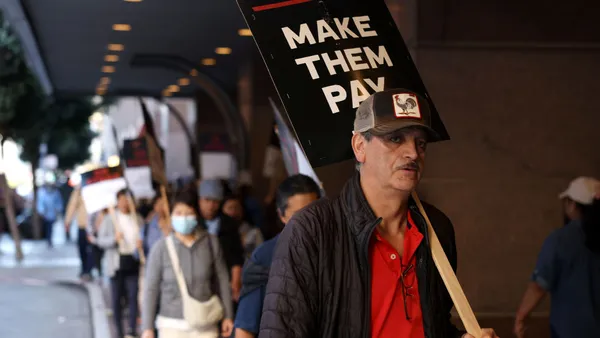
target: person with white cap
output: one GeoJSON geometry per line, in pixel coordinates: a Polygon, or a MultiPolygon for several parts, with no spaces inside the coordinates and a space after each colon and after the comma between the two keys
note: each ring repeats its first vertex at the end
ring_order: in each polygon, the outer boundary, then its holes
{"type": "Polygon", "coordinates": [[[525,337],[528,317],[545,296],[549,293],[552,299],[551,305],[550,326],[552,338],[600,338],[600,181],[591,177],[579,177],[572,181],[564,192],[558,196],[562,201],[566,225],[552,233],[544,242],[531,279],[517,312],[514,328],[515,335],[519,338],[525,337]]]}

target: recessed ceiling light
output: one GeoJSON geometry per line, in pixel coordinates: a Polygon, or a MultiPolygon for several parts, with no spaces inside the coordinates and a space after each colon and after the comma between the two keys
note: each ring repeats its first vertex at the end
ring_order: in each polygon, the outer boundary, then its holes
{"type": "Polygon", "coordinates": [[[137,3],[142,2],[142,0],[123,0],[126,2],[137,3]]]}
{"type": "Polygon", "coordinates": [[[190,84],[190,80],[187,78],[182,78],[178,80],[179,87],[180,86],[186,86],[190,84]]]}
{"type": "Polygon", "coordinates": [[[119,57],[118,55],[114,55],[108,54],[110,55],[105,55],[104,61],[105,60],[107,62],[117,62],[119,61],[119,57]]]}
{"type": "Polygon", "coordinates": [[[196,69],[192,69],[190,72],[190,75],[196,77],[194,76],[198,76],[198,71],[196,69]]]}
{"type": "Polygon", "coordinates": [[[110,78],[108,77],[102,77],[100,80],[100,84],[106,85],[110,84],[110,78]]]}
{"type": "Polygon", "coordinates": [[[106,89],[96,89],[96,95],[101,96],[102,96],[106,93],[106,89]]]}
{"type": "Polygon", "coordinates": [[[240,29],[238,30],[238,34],[241,36],[252,36],[252,33],[250,29],[244,28],[246,29],[240,29]]]}
{"type": "Polygon", "coordinates": [[[114,24],[113,26],[113,30],[118,31],[129,31],[131,30],[131,26],[128,24],[114,24]]]}
{"type": "Polygon", "coordinates": [[[113,51],[123,51],[124,49],[124,45],[120,44],[109,44],[108,46],[108,50],[113,51]]]}
{"type": "Polygon", "coordinates": [[[206,66],[211,66],[216,65],[216,59],[212,58],[204,58],[206,59],[202,59],[202,64],[206,66]]]}
{"type": "Polygon", "coordinates": [[[162,95],[166,97],[172,96],[172,93],[166,90],[164,91],[163,91],[162,95]]]}
{"type": "Polygon", "coordinates": [[[232,51],[231,48],[227,47],[219,47],[217,48],[216,48],[215,52],[220,55],[226,55],[231,54],[232,51]]]}
{"type": "Polygon", "coordinates": [[[170,85],[166,90],[173,93],[174,92],[179,92],[180,89],[179,86],[175,85],[170,85]]]}
{"type": "Polygon", "coordinates": [[[105,73],[111,73],[115,72],[115,68],[112,66],[103,66],[102,68],[102,72],[105,73]]]}

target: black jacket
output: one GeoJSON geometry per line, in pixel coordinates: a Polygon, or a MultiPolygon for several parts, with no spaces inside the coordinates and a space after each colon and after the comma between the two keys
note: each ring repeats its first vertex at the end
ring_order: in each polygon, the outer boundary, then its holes
{"type": "MultiPolygon", "coordinates": [[[[220,214],[220,226],[218,235],[219,239],[219,244],[221,245],[221,249],[224,254],[225,261],[229,271],[230,271],[233,266],[243,266],[244,262],[244,251],[241,240],[241,237],[239,233],[239,222],[225,215],[220,214]]],[[[202,220],[203,226],[206,228],[205,220],[202,220]]]]}
{"type": "MultiPolygon", "coordinates": [[[[304,338],[370,338],[371,273],[368,257],[368,245],[373,232],[380,220],[375,217],[362,192],[359,175],[357,174],[347,183],[337,199],[321,199],[295,215],[281,233],[271,268],[264,304],[259,338],[304,338]]],[[[411,200],[410,212],[424,239],[416,252],[418,288],[420,293],[425,335],[429,338],[457,338],[461,333],[450,323],[450,313],[453,303],[432,260],[425,221],[411,200]]],[[[442,212],[430,205],[423,204],[427,213],[452,266],[456,270],[456,252],[453,226],[450,221],[442,212]]]]}

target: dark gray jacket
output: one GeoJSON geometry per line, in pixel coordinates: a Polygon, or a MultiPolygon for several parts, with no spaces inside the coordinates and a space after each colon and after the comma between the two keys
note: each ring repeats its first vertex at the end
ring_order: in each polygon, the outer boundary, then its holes
{"type": "MultiPolygon", "coordinates": [[[[370,338],[371,276],[368,254],[368,245],[375,227],[381,221],[374,214],[364,197],[358,173],[346,185],[337,199],[321,199],[296,214],[286,226],[280,236],[271,267],[263,309],[259,338],[370,338]]],[[[414,221],[425,238],[416,253],[416,268],[425,333],[427,338],[457,338],[461,333],[452,325],[450,313],[453,303],[433,262],[429,248],[429,238],[425,221],[412,201],[410,211],[414,221]]],[[[426,211],[452,266],[456,269],[456,252],[453,226],[448,218],[434,206],[424,204],[426,211]]]]}

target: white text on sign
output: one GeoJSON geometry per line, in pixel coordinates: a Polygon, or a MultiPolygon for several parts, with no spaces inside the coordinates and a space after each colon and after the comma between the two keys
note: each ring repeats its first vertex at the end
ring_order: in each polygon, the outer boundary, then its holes
{"type": "MultiPolygon", "coordinates": [[[[329,75],[333,76],[341,72],[359,71],[369,69],[375,69],[382,65],[392,67],[394,66],[385,46],[381,45],[374,50],[368,46],[351,48],[302,57],[295,59],[296,65],[304,65],[313,80],[319,79],[324,74],[319,74],[316,64],[323,62],[329,75]]],[[[377,32],[371,29],[368,16],[358,16],[350,18],[334,18],[335,30],[326,20],[317,20],[316,25],[316,36],[310,29],[308,23],[301,24],[297,33],[289,27],[283,27],[282,31],[290,48],[294,50],[300,45],[307,43],[311,45],[325,42],[329,39],[335,40],[365,38],[378,36],[377,32]],[[350,22],[354,22],[354,27],[350,27],[350,22]]],[[[357,108],[371,93],[384,90],[385,80],[384,76],[376,79],[351,80],[349,84],[349,89],[339,84],[334,84],[321,88],[333,114],[338,113],[339,109],[338,104],[348,99],[348,91],[352,102],[352,107],[357,108]]]]}

